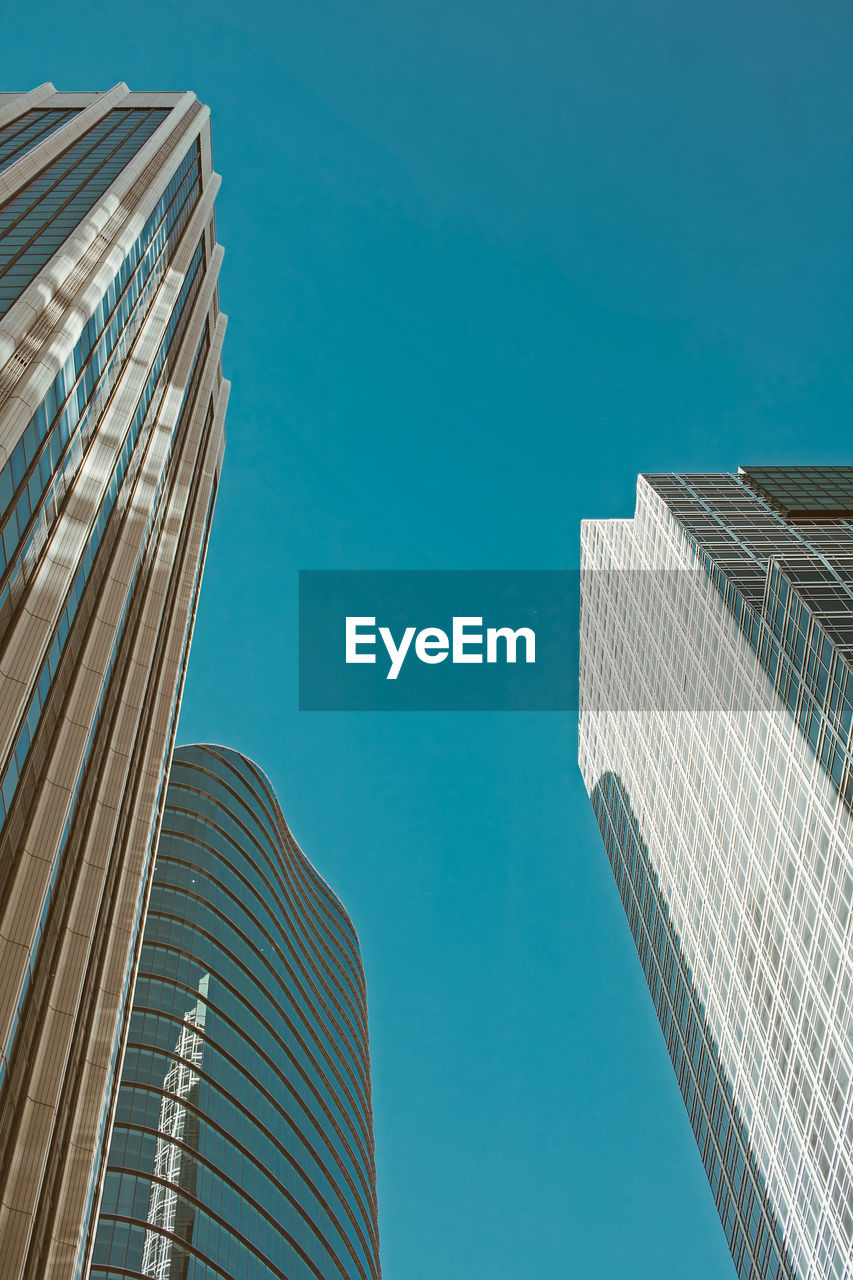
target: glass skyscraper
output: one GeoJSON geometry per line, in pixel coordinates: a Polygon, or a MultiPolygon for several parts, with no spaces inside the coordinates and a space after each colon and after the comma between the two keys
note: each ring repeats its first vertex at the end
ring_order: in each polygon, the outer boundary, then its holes
{"type": "Polygon", "coordinates": [[[837,1280],[853,1275],[853,752],[853,468],[749,467],[730,474],[641,476],[634,519],[586,521],[582,530],[580,764],[739,1276],[837,1280]]]}
{"type": "Polygon", "coordinates": [[[132,93],[122,83],[105,94],[58,93],[48,84],[27,94],[0,94],[0,1005],[0,1255],[3,1277],[67,1279],[81,1274],[111,1113],[158,827],[220,467],[228,387],[219,362],[226,320],[218,311],[217,281],[222,252],[216,244],[213,203],[220,179],[212,171],[209,113],[190,93],[132,93]]]}
{"type": "Polygon", "coordinates": [[[380,1275],[364,976],[356,934],[343,907],[294,842],[267,777],[244,756],[223,747],[189,746],[175,750],[145,929],[92,1266],[92,1280],[142,1276],[168,1280],[374,1280],[380,1275]]]}

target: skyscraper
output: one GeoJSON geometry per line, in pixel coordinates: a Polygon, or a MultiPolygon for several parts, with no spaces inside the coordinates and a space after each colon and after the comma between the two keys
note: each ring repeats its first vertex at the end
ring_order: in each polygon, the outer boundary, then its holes
{"type": "Polygon", "coordinates": [[[0,1250],[4,1277],[69,1277],[79,1274],[129,1010],[129,982],[135,960],[223,448],[223,421],[228,392],[219,364],[225,321],[218,308],[217,279],[222,253],[215,240],[213,204],[219,181],[212,171],[208,111],[189,93],[130,93],[122,83],[106,94],[56,93],[49,84],[28,94],[0,94],[0,1250]]]}
{"type": "Polygon", "coordinates": [[[853,948],[850,941],[853,898],[853,674],[853,468],[749,467],[736,474],[640,476],[634,519],[586,521],[582,530],[580,763],[739,1276],[837,1280],[853,1275],[853,948]]]}
{"type": "Polygon", "coordinates": [[[227,748],[191,745],[174,752],[94,1250],[92,1280],[137,1276],[176,1280],[191,1276],[250,1276],[268,1280],[375,1280],[380,1275],[364,977],[356,935],[345,910],[293,841],[267,777],[246,758],[227,748]]]}

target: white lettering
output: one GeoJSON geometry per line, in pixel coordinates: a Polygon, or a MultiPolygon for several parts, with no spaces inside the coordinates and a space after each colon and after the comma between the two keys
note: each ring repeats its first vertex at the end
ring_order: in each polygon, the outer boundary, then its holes
{"type": "Polygon", "coordinates": [[[380,627],[379,632],[391,659],[391,666],[387,674],[386,679],[396,679],[404,661],[416,629],[412,627],[406,628],[399,647],[396,646],[389,628],[380,627]]]}
{"type": "Polygon", "coordinates": [[[449,644],[447,633],[440,629],[428,628],[420,631],[416,637],[415,648],[416,654],[420,661],[429,664],[435,664],[446,660],[449,644]]]}
{"type": "Polygon", "coordinates": [[[374,653],[368,654],[358,652],[358,645],[375,645],[376,639],[375,634],[359,634],[359,626],[375,626],[376,617],[368,617],[364,616],[354,617],[347,616],[346,621],[346,663],[375,663],[376,657],[374,653]]]}
{"type": "MultiPolygon", "coordinates": [[[[406,627],[398,645],[387,627],[377,628],[391,662],[385,679],[397,680],[414,640],[414,651],[421,662],[432,665],[446,661],[449,652],[453,663],[480,663],[484,661],[482,652],[468,652],[473,646],[482,649],[484,639],[482,629],[483,618],[479,617],[459,616],[452,619],[452,643],[446,631],[429,626],[417,632],[414,626],[406,627]]],[[[487,663],[498,663],[498,640],[504,640],[505,662],[515,664],[518,659],[518,641],[523,640],[526,664],[535,663],[535,633],[531,628],[523,627],[517,629],[488,627],[485,638],[487,663]]],[[[366,629],[375,627],[376,617],[347,616],[345,622],[345,652],[347,664],[376,662],[376,653],[360,651],[366,646],[376,646],[376,631],[366,629]]]]}
{"type": "Polygon", "coordinates": [[[453,652],[452,659],[453,663],[483,663],[482,654],[465,653],[465,645],[478,644],[482,646],[483,638],[481,633],[466,633],[466,626],[482,626],[482,617],[454,617],[452,630],[453,640],[453,652]]]}
{"type": "Polygon", "coordinates": [[[506,662],[515,664],[518,638],[523,637],[525,644],[525,662],[530,663],[535,663],[535,632],[529,628],[523,627],[514,631],[510,628],[488,628],[486,635],[487,663],[497,663],[497,639],[501,636],[506,642],[506,662]]]}

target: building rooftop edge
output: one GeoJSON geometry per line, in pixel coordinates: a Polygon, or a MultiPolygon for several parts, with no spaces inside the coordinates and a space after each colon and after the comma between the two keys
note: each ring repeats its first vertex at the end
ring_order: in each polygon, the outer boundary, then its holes
{"type": "Polygon", "coordinates": [[[235,748],[223,743],[203,742],[196,741],[180,744],[174,748],[173,761],[184,751],[197,750],[227,753],[243,761],[258,773],[263,780],[280,811],[288,831],[297,847],[302,858],[336,901],[344,914],[352,929],[359,953],[361,949],[358,931],[346,906],[338,894],[304,851],[300,842],[293,836],[283,812],[277,791],[264,769],[249,756],[235,748]]]}

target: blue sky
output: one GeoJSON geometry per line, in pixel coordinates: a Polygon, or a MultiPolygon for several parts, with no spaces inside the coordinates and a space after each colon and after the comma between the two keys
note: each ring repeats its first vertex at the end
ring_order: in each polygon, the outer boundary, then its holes
{"type": "Polygon", "coordinates": [[[193,88],[213,110],[215,167],[224,175],[216,226],[227,251],[220,293],[230,320],[224,366],[233,383],[226,457],[180,727],[180,740],[222,741],[249,754],[270,774],[297,839],[349,906],[360,933],[369,989],[383,1263],[387,1280],[623,1280],[728,1280],[734,1273],[576,764],[576,721],[564,714],[299,714],[296,705],[296,587],[299,568],[575,568],[581,517],[630,515],[637,471],[735,469],[740,462],[849,462],[851,436],[853,155],[852,16],[846,3],[577,0],[419,0],[193,3],[53,6],[36,1],[3,14],[2,87],[26,89],[49,78],[60,88],[193,88]]]}

